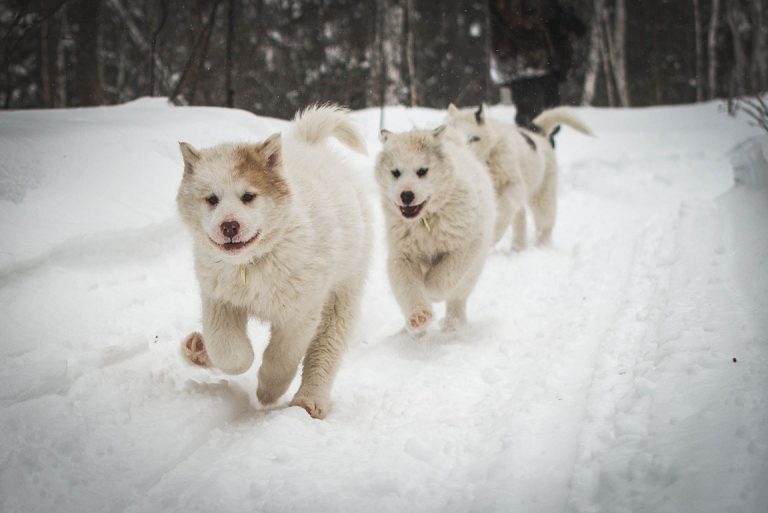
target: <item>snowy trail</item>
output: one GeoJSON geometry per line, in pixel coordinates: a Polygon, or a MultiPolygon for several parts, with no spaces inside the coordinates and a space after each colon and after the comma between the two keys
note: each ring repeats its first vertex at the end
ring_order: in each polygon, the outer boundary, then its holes
{"type": "MultiPolygon", "coordinates": [[[[21,237],[23,245],[0,247],[0,511],[480,511],[484,512],[765,511],[768,496],[762,483],[768,478],[768,322],[761,313],[768,310],[768,236],[759,220],[768,218],[768,192],[734,186],[725,151],[755,132],[718,112],[714,105],[633,111],[582,111],[601,139],[591,141],[567,131],[559,136],[557,149],[562,168],[559,218],[552,247],[510,254],[508,237],[496,248],[469,305],[470,324],[455,335],[432,331],[419,341],[397,334],[403,321],[386,282],[381,214],[376,221],[377,245],[357,340],[351,345],[335,385],[333,413],[323,422],[285,405],[297,382],[276,407],[263,408],[255,402],[256,370],[235,378],[183,366],[176,350],[183,335],[199,326],[199,303],[187,236],[173,214],[173,199],[180,169],[172,147],[179,138],[201,145],[229,138],[260,138],[285,126],[280,122],[219,109],[170,109],[153,101],[115,108],[0,116],[0,136],[22,119],[24,140],[59,147],[57,115],[74,117],[89,126],[84,132],[70,126],[66,141],[79,155],[50,178],[35,158],[5,142],[4,168],[34,169],[34,178],[2,204],[5,228],[4,239],[21,237]],[[92,155],[108,152],[120,157],[114,174],[137,173],[131,180],[100,175],[88,166],[92,155]],[[68,226],[40,207],[57,195],[69,200],[68,226]],[[133,137],[130,144],[107,133],[115,125],[133,137]],[[79,209],[71,205],[91,193],[102,194],[98,203],[84,198],[79,209]],[[147,164],[133,170],[129,164],[140,156],[147,164]],[[91,144],[100,127],[102,149],[91,144]],[[109,216],[94,215],[111,202],[109,216]]],[[[439,122],[438,111],[391,109],[387,127],[397,130],[439,122]]],[[[365,128],[373,154],[378,112],[353,113],[365,128]]],[[[269,328],[253,322],[248,330],[258,355],[263,349],[269,328]]],[[[371,180],[370,199],[378,205],[371,180]]]]}

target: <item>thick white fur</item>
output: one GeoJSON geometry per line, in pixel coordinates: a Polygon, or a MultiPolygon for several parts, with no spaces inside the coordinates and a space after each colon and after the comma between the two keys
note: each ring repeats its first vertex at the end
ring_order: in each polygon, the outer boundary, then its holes
{"type": "Polygon", "coordinates": [[[451,104],[448,109],[447,124],[461,131],[477,157],[486,164],[492,178],[496,195],[497,213],[494,242],[498,242],[509,225],[513,224],[513,250],[523,250],[527,242],[526,205],[533,215],[538,244],[548,243],[556,220],[558,168],[555,152],[549,139],[556,127],[564,124],[588,135],[592,135],[590,129],[567,107],[559,107],[545,111],[532,122],[543,130],[539,134],[489,118],[483,112],[472,109],[459,109],[451,104]],[[525,137],[534,142],[536,149],[531,148],[525,137]]]}
{"type": "Polygon", "coordinates": [[[376,178],[380,188],[385,216],[389,251],[388,270],[394,294],[406,318],[406,328],[414,334],[424,331],[433,317],[432,303],[446,301],[446,317],[442,327],[449,329],[465,321],[466,302],[477,281],[492,242],[495,213],[492,184],[482,164],[475,158],[459,135],[443,126],[433,131],[415,131],[398,134],[382,131],[383,148],[376,161],[376,178]],[[415,205],[427,201],[417,218],[406,219],[400,210],[402,191],[412,191],[415,196],[415,205]],[[417,174],[418,169],[428,169],[427,174],[420,178],[417,174]],[[393,177],[392,170],[401,172],[398,178],[393,177]]]}
{"type": "Polygon", "coordinates": [[[253,363],[254,353],[245,328],[251,316],[271,323],[271,336],[259,368],[257,398],[264,404],[272,403],[285,393],[294,377],[300,360],[304,360],[301,386],[290,404],[305,408],[311,416],[321,418],[328,414],[332,382],[357,316],[371,248],[371,220],[360,169],[354,169],[324,140],[333,136],[355,151],[365,153],[365,143],[342,109],[332,106],[312,107],[298,114],[285,137],[271,136],[264,145],[265,155],[277,150],[283,162],[277,171],[289,190],[286,198],[272,200],[269,189],[246,206],[239,199],[248,186],[234,170],[237,149],[248,145],[226,145],[200,150],[181,144],[187,170],[177,196],[179,209],[194,238],[195,269],[200,285],[203,307],[203,334],[193,333],[182,343],[182,352],[192,364],[215,367],[231,375],[245,372],[253,363]],[[258,232],[256,241],[235,256],[214,245],[220,221],[236,219],[244,230],[243,240],[258,232]],[[214,210],[204,200],[209,191],[218,194],[219,203],[214,210]]]}

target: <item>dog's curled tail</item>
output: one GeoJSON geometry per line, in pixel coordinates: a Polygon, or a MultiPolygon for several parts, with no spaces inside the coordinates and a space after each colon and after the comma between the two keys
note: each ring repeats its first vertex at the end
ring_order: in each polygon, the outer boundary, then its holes
{"type": "Polygon", "coordinates": [[[297,139],[309,144],[316,144],[328,137],[333,136],[349,148],[367,156],[366,144],[360,132],[347,116],[348,110],[334,104],[316,104],[308,107],[296,114],[292,128],[293,134],[297,139]]]}
{"type": "Polygon", "coordinates": [[[545,137],[550,138],[554,133],[559,125],[566,125],[586,135],[593,136],[594,134],[588,126],[568,107],[556,107],[543,112],[532,121],[533,124],[541,129],[545,137]]]}

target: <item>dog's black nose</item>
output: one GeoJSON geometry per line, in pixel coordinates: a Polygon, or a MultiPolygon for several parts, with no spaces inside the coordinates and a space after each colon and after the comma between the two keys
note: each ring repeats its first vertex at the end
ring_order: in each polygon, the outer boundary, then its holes
{"type": "Polygon", "coordinates": [[[220,224],[220,229],[223,235],[228,238],[232,238],[236,236],[239,232],[239,223],[236,221],[227,221],[220,224]]]}
{"type": "Polygon", "coordinates": [[[402,201],[405,205],[409,205],[413,202],[414,198],[415,197],[413,192],[409,191],[405,191],[401,193],[400,197],[402,201]]]}

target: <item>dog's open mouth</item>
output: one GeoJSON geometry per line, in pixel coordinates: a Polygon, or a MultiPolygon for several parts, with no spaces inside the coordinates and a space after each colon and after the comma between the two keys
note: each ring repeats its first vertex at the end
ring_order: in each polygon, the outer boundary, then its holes
{"type": "Polygon", "coordinates": [[[420,204],[416,205],[402,206],[398,205],[402,215],[406,218],[410,219],[415,218],[419,214],[426,203],[426,200],[420,204]]]}
{"type": "Polygon", "coordinates": [[[260,234],[260,231],[256,231],[258,232],[250,239],[246,241],[234,241],[223,243],[219,243],[210,238],[212,243],[218,247],[226,252],[237,252],[242,249],[248,246],[255,241],[256,241],[260,234]]]}

